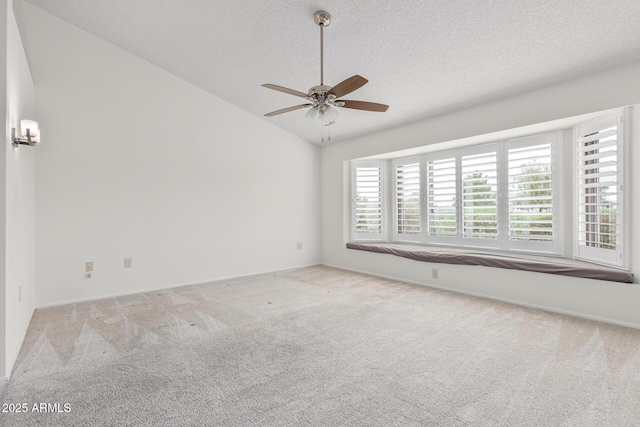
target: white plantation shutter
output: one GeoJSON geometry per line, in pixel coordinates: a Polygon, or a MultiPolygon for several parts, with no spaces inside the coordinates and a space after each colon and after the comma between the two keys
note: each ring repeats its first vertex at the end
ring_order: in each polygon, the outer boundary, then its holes
{"type": "Polygon", "coordinates": [[[351,182],[350,236],[353,241],[387,242],[392,241],[564,256],[564,238],[575,241],[573,258],[627,269],[629,262],[628,244],[630,205],[622,198],[629,183],[628,153],[624,155],[628,110],[622,110],[574,127],[576,150],[572,158],[575,168],[563,163],[563,130],[519,138],[434,152],[430,151],[418,156],[385,160],[355,160],[350,162],[351,182]],[[563,227],[563,219],[572,215],[574,230],[563,227]],[[573,190],[563,184],[564,177],[572,177],[573,190]],[[568,202],[569,193],[575,198],[573,210],[568,202]]]}
{"type": "Polygon", "coordinates": [[[577,228],[576,257],[595,262],[624,267],[626,263],[623,254],[623,205],[622,201],[623,179],[623,138],[622,113],[616,113],[576,126],[577,152],[577,173],[578,177],[577,194],[577,228]]]}
{"type": "Polygon", "coordinates": [[[421,235],[421,192],[420,157],[413,157],[411,158],[393,160],[393,168],[395,180],[394,202],[394,219],[395,223],[394,240],[418,242],[422,240],[421,235]]]}
{"type": "Polygon", "coordinates": [[[383,197],[384,191],[383,166],[383,162],[375,161],[363,161],[352,164],[352,181],[353,185],[352,198],[352,238],[355,240],[374,240],[381,241],[386,238],[384,231],[384,212],[383,197]]]}
{"type": "Polygon", "coordinates": [[[561,136],[556,132],[509,141],[507,146],[508,208],[508,247],[512,248],[556,252],[561,251],[558,232],[561,215],[555,215],[555,210],[560,208],[559,192],[560,184],[560,177],[555,170],[557,162],[555,151],[556,142],[561,136]]]}
{"type": "Polygon", "coordinates": [[[462,237],[467,240],[465,244],[496,247],[498,236],[498,157],[496,144],[489,147],[480,147],[464,150],[461,159],[462,237]]]}
{"type": "Polygon", "coordinates": [[[442,153],[427,155],[426,168],[427,198],[427,209],[428,235],[432,241],[447,241],[458,237],[458,211],[457,207],[458,193],[458,178],[457,174],[458,168],[455,153],[448,152],[443,154],[442,153]]]}

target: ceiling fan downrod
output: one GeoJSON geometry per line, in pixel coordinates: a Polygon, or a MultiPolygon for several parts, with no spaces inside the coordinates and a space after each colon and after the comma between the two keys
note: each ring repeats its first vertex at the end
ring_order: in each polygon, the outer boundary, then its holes
{"type": "Polygon", "coordinates": [[[314,21],[320,28],[320,75],[320,86],[324,85],[323,72],[323,31],[324,27],[329,26],[331,20],[331,16],[328,12],[324,11],[317,11],[314,15],[314,21]]]}

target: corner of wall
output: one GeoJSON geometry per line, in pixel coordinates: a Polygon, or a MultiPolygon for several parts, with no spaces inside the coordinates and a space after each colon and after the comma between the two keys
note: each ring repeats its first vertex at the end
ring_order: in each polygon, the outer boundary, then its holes
{"type": "Polygon", "coordinates": [[[319,148],[128,52],[25,2],[17,13],[33,78],[37,83],[36,114],[46,137],[36,151],[36,307],[131,293],[317,264],[320,258],[319,148]],[[95,263],[91,279],[86,277],[84,267],[87,260],[95,263]],[[124,258],[132,258],[133,268],[123,268],[124,258]],[[92,132],[96,137],[83,137],[92,132]]]}
{"type": "Polygon", "coordinates": [[[34,119],[35,107],[34,87],[18,27],[10,2],[7,9],[6,24],[5,84],[6,94],[5,110],[7,140],[3,151],[5,155],[3,163],[4,193],[3,198],[4,230],[5,234],[2,240],[2,246],[4,251],[4,300],[2,304],[4,316],[4,373],[9,377],[15,363],[35,308],[35,282],[34,278],[35,264],[35,147],[23,146],[16,147],[9,143],[9,127],[19,127],[19,121],[23,119],[34,119]]]}
{"type": "MultiPolygon", "coordinates": [[[[5,272],[6,260],[6,155],[6,148],[0,150],[0,261],[0,303],[0,382],[6,375],[6,349],[7,345],[6,340],[6,276],[5,272]]],[[[4,137],[4,147],[8,145],[9,135],[7,129],[8,117],[6,113],[6,90],[7,86],[6,82],[7,56],[6,52],[7,44],[7,18],[8,6],[6,0],[0,0],[0,116],[5,118],[0,126],[0,132],[4,137]]]]}
{"type": "Polygon", "coordinates": [[[4,401],[4,395],[6,391],[8,379],[6,377],[0,376],[0,401],[4,401]]]}

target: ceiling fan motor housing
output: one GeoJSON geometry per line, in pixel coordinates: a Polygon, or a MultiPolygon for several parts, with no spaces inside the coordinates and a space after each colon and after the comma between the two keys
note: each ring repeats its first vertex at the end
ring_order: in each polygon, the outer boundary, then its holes
{"type": "Polygon", "coordinates": [[[344,106],[344,102],[335,102],[337,97],[333,94],[327,94],[332,87],[325,85],[318,85],[309,89],[308,95],[307,99],[315,104],[313,105],[319,108],[322,113],[328,105],[331,105],[340,107],[344,106]]]}
{"type": "Polygon", "coordinates": [[[317,85],[309,89],[308,93],[309,97],[319,100],[321,99],[324,100],[328,91],[331,89],[331,86],[325,85],[317,85]]]}

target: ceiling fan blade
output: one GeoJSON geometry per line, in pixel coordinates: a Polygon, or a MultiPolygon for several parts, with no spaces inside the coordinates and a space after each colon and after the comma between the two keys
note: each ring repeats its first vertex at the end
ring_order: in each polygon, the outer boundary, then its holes
{"type": "Polygon", "coordinates": [[[370,111],[379,112],[385,112],[389,107],[388,105],[370,102],[359,101],[351,100],[337,100],[336,103],[343,103],[342,107],[347,108],[370,111]]]}
{"type": "Polygon", "coordinates": [[[285,109],[277,110],[266,114],[263,116],[269,117],[289,112],[308,107],[314,105],[307,103],[309,104],[304,104],[286,108],[285,109]]]}
{"type": "Polygon", "coordinates": [[[336,98],[341,97],[354,91],[366,84],[368,80],[358,75],[355,75],[339,83],[328,91],[328,94],[333,94],[336,98]]]}
{"type": "Polygon", "coordinates": [[[305,98],[309,95],[308,94],[298,91],[280,86],[271,84],[264,84],[261,86],[274,90],[301,97],[305,98]]]}

